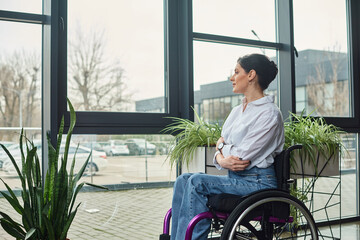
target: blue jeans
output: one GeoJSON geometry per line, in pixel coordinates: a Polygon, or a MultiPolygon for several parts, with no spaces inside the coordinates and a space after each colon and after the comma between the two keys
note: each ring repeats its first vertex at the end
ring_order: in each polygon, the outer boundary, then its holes
{"type": "MultiPolygon", "coordinates": [[[[227,176],[218,176],[199,173],[186,173],[179,176],[176,180],[174,187],[172,206],[172,213],[171,236],[171,240],[184,240],[187,227],[191,219],[198,214],[209,210],[206,205],[207,201],[207,196],[211,194],[217,194],[224,193],[235,194],[243,196],[262,189],[278,187],[273,166],[265,169],[254,167],[251,169],[237,172],[229,171],[227,176]]],[[[201,240],[206,239],[210,229],[210,219],[203,219],[195,227],[193,232],[192,239],[201,240]]]]}

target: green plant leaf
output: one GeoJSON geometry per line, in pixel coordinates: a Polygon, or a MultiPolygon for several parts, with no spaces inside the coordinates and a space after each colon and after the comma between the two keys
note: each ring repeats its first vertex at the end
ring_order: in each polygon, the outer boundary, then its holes
{"type": "Polygon", "coordinates": [[[26,233],[25,240],[30,239],[32,236],[36,231],[36,229],[34,228],[32,228],[26,233]]]}
{"type": "Polygon", "coordinates": [[[12,228],[14,228],[18,233],[19,231],[19,233],[24,235],[25,233],[25,232],[22,227],[24,227],[19,223],[15,222],[12,218],[3,212],[0,212],[1,217],[2,215],[2,219],[0,219],[0,221],[4,220],[7,221],[10,225],[11,223],[12,228]]]}
{"type": "Polygon", "coordinates": [[[10,194],[12,199],[20,206],[20,204],[16,196],[12,190],[8,185],[8,184],[5,183],[1,177],[0,179],[3,183],[5,186],[7,190],[10,194]]]}
{"type": "Polygon", "coordinates": [[[15,196],[15,199],[11,197],[5,193],[1,191],[0,192],[3,196],[9,203],[13,208],[14,210],[20,214],[23,214],[24,212],[24,208],[20,205],[18,200],[17,200],[15,196]]]}
{"type": "Polygon", "coordinates": [[[84,185],[86,183],[80,183],[75,189],[72,200],[69,210],[70,214],[72,212],[73,206],[74,206],[77,195],[80,191],[84,185]]]}
{"type": "MultiPolygon", "coordinates": [[[[8,156],[14,166],[19,177],[22,182],[24,181],[23,175],[22,174],[15,160],[11,154],[6,147],[2,144],[0,144],[0,145],[8,156]]],[[[22,147],[20,144],[20,148],[22,147]]]]}
{"type": "Polygon", "coordinates": [[[17,229],[13,227],[15,226],[9,222],[8,221],[4,219],[0,219],[0,221],[1,225],[6,232],[10,235],[16,238],[17,239],[24,239],[25,235],[25,233],[23,234],[20,232],[16,230],[17,229]]]}
{"type": "Polygon", "coordinates": [[[48,218],[48,217],[44,215],[44,221],[48,235],[48,239],[51,240],[59,240],[57,239],[56,239],[54,230],[53,226],[51,222],[48,218]]]}
{"type": "Polygon", "coordinates": [[[72,222],[77,212],[78,208],[80,205],[80,203],[79,203],[74,211],[70,213],[69,217],[62,231],[62,233],[60,237],[60,239],[65,239],[66,237],[72,222]]]}

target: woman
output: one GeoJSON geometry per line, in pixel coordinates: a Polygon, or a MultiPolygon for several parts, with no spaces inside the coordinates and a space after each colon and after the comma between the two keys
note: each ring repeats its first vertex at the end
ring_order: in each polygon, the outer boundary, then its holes
{"type": "MultiPolygon", "coordinates": [[[[243,196],[255,191],[268,188],[276,188],[277,184],[273,165],[274,157],[282,151],[284,143],[284,130],[282,117],[278,108],[274,103],[274,96],[265,96],[264,91],[274,79],[278,71],[276,64],[263,54],[251,54],[239,58],[233,75],[230,79],[232,83],[234,93],[244,94],[242,104],[233,109],[224,123],[221,136],[217,142],[214,163],[218,169],[228,169],[228,176],[217,176],[200,173],[186,173],[178,177],[174,185],[172,208],[172,220],[171,239],[184,240],[187,226],[193,217],[202,212],[208,211],[206,204],[208,195],[212,194],[229,193],[243,196]]],[[[206,239],[210,228],[210,220],[202,220],[195,226],[192,239],[206,239]]]]}

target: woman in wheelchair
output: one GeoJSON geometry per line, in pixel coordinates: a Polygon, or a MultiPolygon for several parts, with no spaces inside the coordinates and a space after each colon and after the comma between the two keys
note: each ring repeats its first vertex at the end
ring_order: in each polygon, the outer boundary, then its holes
{"type": "MultiPolygon", "coordinates": [[[[213,162],[218,169],[228,169],[228,176],[217,176],[200,173],[186,173],[178,177],[174,185],[172,209],[171,239],[184,240],[187,226],[191,219],[198,214],[209,210],[207,206],[207,195],[225,193],[243,196],[262,189],[277,188],[277,182],[273,165],[274,157],[283,150],[284,140],[284,128],[281,113],[274,103],[274,96],[266,96],[264,92],[277,75],[278,70],[276,64],[265,55],[257,54],[251,54],[238,58],[234,73],[230,79],[234,93],[245,94],[241,104],[233,109],[224,123],[221,136],[216,145],[217,149],[213,162]]],[[[192,239],[206,239],[210,229],[210,220],[206,219],[199,222],[193,230],[192,239]]]]}

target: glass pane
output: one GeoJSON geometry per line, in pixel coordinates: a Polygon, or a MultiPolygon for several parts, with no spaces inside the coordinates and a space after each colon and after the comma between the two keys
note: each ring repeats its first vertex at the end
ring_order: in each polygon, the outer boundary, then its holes
{"type": "Polygon", "coordinates": [[[308,0],[296,0],[294,3],[294,33],[295,45],[299,53],[299,57],[295,58],[296,80],[296,88],[305,88],[306,96],[305,103],[303,99],[304,95],[296,96],[296,101],[303,102],[303,104],[297,104],[296,112],[302,112],[304,109],[306,114],[311,113],[318,116],[347,117],[352,116],[349,78],[350,80],[349,67],[347,21],[346,1],[342,0],[335,0],[330,4],[325,0],[318,0],[314,1],[308,0]]]}
{"type": "MultiPolygon", "coordinates": [[[[209,122],[218,122],[222,124],[225,118],[230,112],[233,107],[241,103],[242,95],[233,93],[231,83],[229,80],[237,63],[239,57],[247,54],[256,53],[265,54],[275,62],[277,62],[276,50],[272,50],[220,44],[204,42],[194,41],[194,45],[193,49],[194,55],[194,97],[195,105],[200,105],[201,112],[198,113],[200,117],[209,122]],[[219,102],[225,106],[220,108],[219,107],[219,102]],[[231,101],[225,100],[231,96],[231,101]]],[[[265,93],[277,96],[277,76],[265,93]]]]}
{"type": "Polygon", "coordinates": [[[165,97],[164,60],[164,44],[163,1],[159,0],[150,1],[146,0],[127,1],[123,0],[108,0],[104,2],[95,0],[78,0],[68,2],[68,95],[76,110],[85,111],[143,112],[147,109],[138,108],[137,104],[143,104],[148,98],[157,98],[155,106],[158,112],[167,112],[164,108],[165,97]],[[87,6],[86,11],[83,6],[87,6]]]}
{"type": "Polygon", "coordinates": [[[136,183],[167,182],[175,180],[176,176],[175,168],[171,169],[166,159],[170,143],[172,136],[168,135],[73,135],[72,142],[75,147],[79,144],[79,150],[81,150],[81,154],[77,153],[77,161],[75,167],[78,165],[79,170],[92,149],[92,158],[90,159],[89,168],[85,180],[94,184],[113,185],[136,183]]]}
{"type": "Polygon", "coordinates": [[[109,187],[113,191],[93,191],[94,189],[85,187],[83,192],[79,194],[78,200],[82,203],[68,235],[69,239],[82,239],[85,234],[93,239],[132,239],[135,235],[137,239],[156,239],[162,230],[163,216],[171,206],[172,184],[176,177],[176,167],[170,168],[170,164],[166,160],[172,138],[170,135],[73,135],[72,142],[86,153],[82,154],[77,153],[75,169],[83,164],[92,149],[92,157],[85,175],[80,181],[92,183],[109,187]],[[140,214],[142,220],[138,221],[140,214]]]}
{"type": "Polygon", "coordinates": [[[356,176],[357,168],[357,148],[358,144],[356,138],[357,140],[357,134],[354,134],[345,134],[343,137],[343,143],[346,149],[341,159],[341,172],[342,176],[341,193],[341,213],[342,217],[357,216],[357,201],[358,197],[357,192],[357,180],[356,176]]]}
{"type": "Polygon", "coordinates": [[[42,0],[10,0],[12,1],[7,0],[4,0],[0,1],[0,10],[13,11],[20,12],[24,12],[41,14],[42,12],[42,0]]]}
{"type": "Polygon", "coordinates": [[[275,1],[251,0],[253,1],[241,0],[229,0],[225,1],[217,0],[193,0],[193,31],[196,32],[206,33],[236,37],[275,42],[276,38],[275,29],[275,1]]]}
{"type": "MultiPolygon", "coordinates": [[[[36,141],[41,138],[41,57],[42,29],[42,25],[27,24],[11,22],[0,22],[0,34],[2,37],[0,48],[0,142],[7,146],[17,162],[21,162],[19,144],[20,129],[24,128],[26,134],[29,139],[36,141]]],[[[1,148],[0,153],[0,177],[12,188],[17,188],[21,186],[19,180],[16,176],[15,169],[5,152],[1,148]]],[[[5,189],[4,185],[0,184],[0,190],[5,189]]]]}

